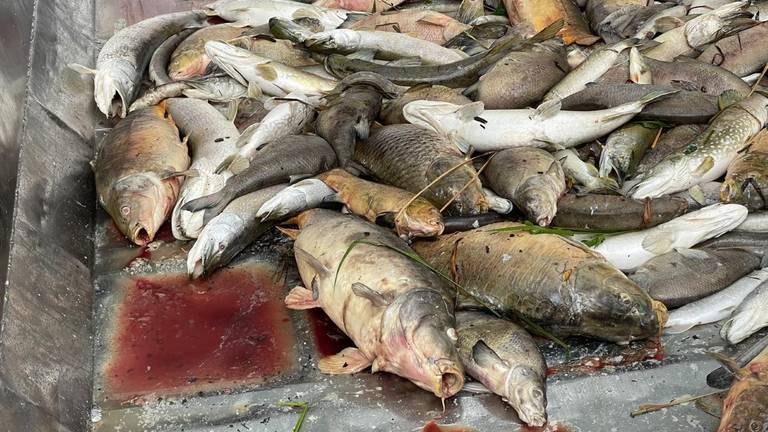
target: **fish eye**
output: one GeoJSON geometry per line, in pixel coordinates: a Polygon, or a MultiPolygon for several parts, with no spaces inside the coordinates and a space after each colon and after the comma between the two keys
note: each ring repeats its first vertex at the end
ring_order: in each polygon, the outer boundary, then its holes
{"type": "Polygon", "coordinates": [[[619,296],[622,303],[626,305],[628,305],[631,303],[631,299],[629,295],[625,293],[621,293],[619,296]]]}
{"type": "Polygon", "coordinates": [[[128,216],[131,212],[131,210],[129,206],[125,205],[120,207],[120,213],[124,216],[128,216]]]}
{"type": "Polygon", "coordinates": [[[224,251],[226,247],[227,246],[223,243],[219,243],[218,246],[218,250],[220,251],[224,251]]]}
{"type": "Polygon", "coordinates": [[[536,388],[532,390],[532,396],[536,399],[543,399],[544,395],[542,391],[540,389],[536,388]]]}

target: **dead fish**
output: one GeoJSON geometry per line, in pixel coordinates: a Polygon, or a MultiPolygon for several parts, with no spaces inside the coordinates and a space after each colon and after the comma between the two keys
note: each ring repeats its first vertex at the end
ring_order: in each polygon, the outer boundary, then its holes
{"type": "Polygon", "coordinates": [[[416,197],[411,193],[397,188],[360,179],[341,169],[334,169],[316,177],[337,192],[337,199],[347,207],[351,213],[359,215],[374,223],[381,222],[386,222],[393,225],[398,235],[408,238],[415,237],[433,237],[441,234],[443,230],[442,217],[439,210],[427,200],[421,197],[416,197]]]}
{"type": "Polygon", "coordinates": [[[573,43],[581,45],[591,45],[600,38],[590,33],[586,22],[577,6],[568,0],[503,0],[510,22],[514,25],[522,26],[528,36],[540,31],[560,19],[564,19],[564,27],[558,34],[568,46],[573,43]]]}
{"type": "Polygon", "coordinates": [[[173,52],[170,57],[170,61],[167,66],[168,75],[173,80],[184,80],[204,75],[209,64],[210,60],[205,53],[205,43],[211,40],[217,40],[226,41],[252,33],[254,30],[249,27],[237,27],[230,24],[220,24],[203,28],[196,31],[179,43],[173,52]]]}
{"type": "Polygon", "coordinates": [[[764,129],[752,139],[749,147],[746,152],[740,154],[728,165],[725,179],[721,187],[720,198],[722,202],[748,203],[752,200],[751,195],[757,195],[763,202],[767,202],[768,186],[768,132],[764,129]]]}
{"type": "Polygon", "coordinates": [[[708,240],[698,245],[699,247],[711,249],[740,249],[747,250],[757,255],[765,255],[766,249],[766,244],[768,244],[768,234],[764,233],[759,233],[744,231],[738,231],[734,230],[719,237],[708,240]]]}
{"type": "Polygon", "coordinates": [[[600,24],[610,16],[610,15],[623,10],[647,6],[647,0],[586,0],[585,14],[591,28],[597,32],[600,28],[600,24]]]}
{"type": "Polygon", "coordinates": [[[642,0],[640,4],[634,3],[619,8],[608,15],[600,22],[593,26],[596,33],[600,35],[607,43],[615,43],[623,39],[634,37],[642,39],[651,39],[658,29],[662,27],[661,23],[666,20],[661,17],[678,16],[685,16],[688,9],[684,6],[674,6],[678,9],[673,14],[661,14],[672,7],[674,3],[652,3],[646,6],[642,0]],[[648,25],[645,30],[641,28],[648,25]]]}
{"type": "Polygon", "coordinates": [[[336,166],[336,158],[332,148],[321,137],[304,135],[290,135],[273,141],[257,150],[249,167],[244,171],[227,179],[225,186],[217,192],[191,201],[185,204],[181,209],[193,212],[205,210],[204,222],[207,222],[222,211],[233,199],[243,195],[272,185],[294,181],[298,178],[313,176],[336,166]]]}
{"type": "Polygon", "coordinates": [[[528,425],[537,427],[545,424],[547,420],[546,405],[546,363],[532,337],[521,327],[509,321],[499,319],[485,313],[473,312],[457,312],[456,317],[458,336],[457,348],[467,374],[476,379],[488,389],[501,396],[513,407],[521,420],[528,425]]]}
{"type": "Polygon", "coordinates": [[[374,74],[363,72],[346,77],[350,80],[341,84],[337,89],[338,94],[326,96],[326,106],[319,113],[315,126],[316,133],[327,140],[335,150],[340,166],[345,167],[352,160],[356,143],[358,139],[364,140],[368,138],[371,124],[380,113],[383,96],[396,97],[393,84],[374,74]],[[355,84],[356,77],[363,78],[355,84]]]}
{"type": "Polygon", "coordinates": [[[284,184],[270,187],[244,195],[234,200],[218,215],[205,225],[188,254],[186,264],[189,277],[195,279],[210,274],[215,270],[226,265],[245,248],[273,226],[275,222],[263,222],[254,215],[267,200],[288,186],[284,184]]]}
{"type": "Polygon", "coordinates": [[[167,74],[167,69],[169,65],[171,56],[175,49],[191,34],[196,31],[193,29],[186,29],[181,32],[167,38],[153,53],[148,66],[148,74],[149,78],[156,86],[160,86],[169,82],[173,79],[167,74]]]}
{"type": "Polygon", "coordinates": [[[204,212],[191,212],[181,209],[188,202],[215,192],[223,188],[230,174],[216,174],[215,169],[223,160],[235,151],[239,134],[233,124],[208,103],[202,100],[186,98],[167,99],[167,110],[173,117],[182,134],[187,137],[191,157],[190,174],[181,187],[178,201],[173,209],[171,220],[171,226],[174,237],[180,240],[188,240],[197,238],[204,226],[204,212]]]}
{"type": "Polygon", "coordinates": [[[462,23],[471,24],[477,19],[485,16],[484,0],[463,0],[459,8],[457,15],[457,19],[462,23]]]}
{"type": "Polygon", "coordinates": [[[609,177],[601,177],[596,167],[590,163],[581,160],[578,154],[572,149],[564,149],[554,153],[555,159],[559,161],[567,178],[571,180],[576,186],[577,190],[582,193],[586,193],[598,191],[616,191],[619,187],[616,181],[609,177]]]}
{"type": "Polygon", "coordinates": [[[569,228],[614,231],[623,231],[647,228],[669,221],[687,212],[688,204],[684,199],[673,197],[662,197],[651,200],[639,201],[616,195],[580,194],[568,194],[559,199],[557,204],[558,212],[552,223],[553,226],[569,228]]]}
{"type": "Polygon", "coordinates": [[[708,239],[719,236],[733,229],[745,220],[748,210],[743,206],[735,204],[714,204],[683,215],[652,228],[610,236],[594,248],[612,264],[622,270],[631,271],[641,266],[653,258],[679,248],[689,248],[708,239]]]}
{"type": "Polygon", "coordinates": [[[599,169],[599,175],[604,178],[614,171],[620,179],[633,175],[639,162],[654,140],[660,128],[658,123],[645,123],[641,122],[624,125],[609,135],[600,156],[599,169]]]}
{"type": "Polygon", "coordinates": [[[290,135],[301,134],[314,117],[315,110],[307,96],[299,93],[290,93],[284,98],[267,100],[264,107],[270,110],[261,123],[250,126],[245,130],[237,141],[237,151],[225,159],[217,169],[217,172],[231,171],[235,175],[249,168],[259,153],[260,149],[269,143],[290,135]]]}
{"type": "Polygon", "coordinates": [[[205,44],[207,54],[215,64],[242,84],[249,87],[250,94],[258,92],[258,90],[250,90],[255,87],[267,95],[282,97],[294,92],[306,95],[318,95],[332,90],[336,85],[335,81],[289,66],[250,52],[250,51],[217,41],[210,41],[205,44]]]}
{"type": "Polygon", "coordinates": [[[734,231],[758,233],[768,233],[768,211],[758,211],[750,213],[745,221],[737,227],[734,231]]]}
{"type": "MultiPolygon", "coordinates": [[[[768,346],[768,334],[750,345],[734,359],[739,367],[745,366],[759,354],[768,346]]],[[[725,389],[729,388],[734,379],[732,374],[726,367],[722,366],[707,375],[707,384],[711,387],[721,389],[725,389]]],[[[722,406],[722,400],[720,404],[722,406]]]]}
{"type": "Polygon", "coordinates": [[[399,5],[397,9],[400,10],[422,10],[420,11],[428,10],[445,14],[453,17],[457,16],[462,0],[418,0],[416,1],[408,1],[399,5]]]}
{"type": "Polygon", "coordinates": [[[233,23],[235,27],[243,27],[247,26],[256,27],[266,25],[271,18],[294,19],[309,17],[320,21],[324,29],[335,29],[346,20],[349,12],[338,9],[331,9],[288,0],[260,0],[255,2],[251,0],[220,0],[205,6],[205,12],[211,16],[218,16],[233,23]]]}
{"type": "MultiPolygon", "coordinates": [[[[668,85],[686,90],[697,91],[717,96],[721,95],[727,91],[733,91],[743,98],[750,94],[750,86],[737,75],[718,66],[691,59],[672,62],[667,62],[653,59],[640,54],[643,64],[647,69],[652,79],[652,83],[656,85],[668,85]]],[[[629,69],[631,78],[637,65],[636,66],[630,58],[629,69]]]]}
{"type": "MultiPolygon", "coordinates": [[[[645,106],[633,119],[641,121],[654,120],[677,124],[698,123],[705,123],[719,112],[718,97],[704,94],[699,91],[692,91],[680,90],[675,93],[645,106]]],[[[582,90],[562,100],[561,109],[566,110],[597,110],[606,109],[632,101],[637,100],[655,91],[669,91],[677,89],[667,86],[626,84],[589,84],[582,90]]]]}
{"type": "Polygon", "coordinates": [[[768,326],[768,287],[760,286],[747,296],[741,304],[734,311],[731,316],[723,325],[720,331],[720,336],[730,344],[736,344],[741,342],[760,330],[768,326]]]}
{"type": "Polygon", "coordinates": [[[385,103],[380,113],[379,117],[383,124],[387,125],[392,124],[403,124],[408,123],[402,114],[404,106],[413,101],[420,100],[441,101],[459,105],[463,105],[472,102],[469,98],[461,94],[460,90],[438,85],[422,85],[412,87],[396,98],[385,103]]]}
{"type": "Polygon", "coordinates": [[[487,185],[504,198],[511,200],[517,208],[522,209],[528,218],[541,226],[548,226],[557,213],[557,201],[565,192],[565,176],[559,163],[550,153],[542,149],[530,148],[516,148],[501,151],[495,154],[487,165],[483,175],[487,185]]]}
{"type": "Polygon", "coordinates": [[[623,51],[635,45],[638,41],[634,39],[629,39],[612,45],[608,45],[600,49],[594,51],[587,57],[585,61],[571,71],[559,82],[548,91],[544,96],[544,101],[555,99],[563,99],[571,95],[584,89],[588,83],[595,81],[609,70],[623,51]]]}
{"type": "Polygon", "coordinates": [[[674,5],[671,3],[663,3],[658,6],[666,6],[666,7],[655,13],[639,24],[633,37],[640,39],[651,39],[662,30],[662,23],[677,18],[679,19],[685,17],[688,12],[688,7],[684,5],[674,5]]]}
{"type": "Polygon", "coordinates": [[[354,159],[375,176],[386,183],[417,194],[432,182],[452,168],[459,166],[425,191],[422,196],[440,208],[448,204],[448,215],[470,215],[488,212],[488,205],[483,195],[478,175],[474,168],[465,161],[460,152],[441,136],[431,131],[412,125],[391,125],[374,130],[368,140],[357,142],[354,159]]]}
{"type": "Polygon", "coordinates": [[[313,51],[324,53],[350,54],[362,50],[371,50],[375,51],[376,58],[394,60],[405,58],[419,58],[423,64],[445,64],[461,60],[468,57],[465,53],[443,47],[432,42],[424,40],[409,35],[393,32],[340,29],[311,34],[304,41],[304,46],[313,51]]]}
{"type": "Polygon", "coordinates": [[[634,198],[656,197],[688,189],[701,183],[714,180],[725,174],[728,166],[737,156],[739,151],[746,146],[748,141],[764,127],[768,118],[768,97],[756,92],[740,102],[725,109],[712,120],[706,130],[683,149],[669,155],[650,170],[641,174],[629,184],[625,184],[625,190],[634,198]]]}
{"type": "MultiPolygon", "coordinates": [[[[523,37],[509,27],[508,23],[491,22],[480,24],[473,24],[473,27],[457,35],[447,42],[444,46],[451,49],[456,49],[471,55],[483,52],[489,49],[495,44],[497,40],[509,35],[515,34],[519,37],[523,37]]],[[[498,18],[507,18],[495,16],[498,18]]]]}
{"type": "Polygon", "coordinates": [[[445,274],[454,274],[457,282],[474,298],[498,311],[518,313],[560,334],[583,335],[610,341],[626,341],[654,336],[658,330],[659,322],[647,294],[598,254],[580,243],[553,234],[533,234],[523,231],[505,232],[504,229],[514,229],[521,225],[507,222],[489,225],[470,231],[444,235],[433,241],[416,241],[413,246],[417,253],[431,265],[445,274]]]}
{"type": "Polygon", "coordinates": [[[755,72],[760,72],[761,68],[768,62],[768,50],[762,49],[762,45],[768,38],[768,21],[760,24],[718,41],[710,45],[698,56],[698,60],[716,65],[733,73],[739,77],[743,77],[755,72]]]}
{"type": "Polygon", "coordinates": [[[441,13],[427,10],[404,10],[402,11],[392,11],[378,12],[359,20],[353,24],[349,28],[353,30],[372,30],[404,33],[412,35],[421,39],[443,45],[457,35],[471,28],[471,27],[441,13]]]}
{"type": "Polygon", "coordinates": [[[125,117],[128,112],[129,105],[133,102],[146,68],[155,49],[169,37],[189,27],[199,27],[205,24],[206,15],[201,11],[188,11],[161,15],[138,22],[115,33],[102,47],[97,58],[95,70],[74,64],[70,65],[75,71],[94,75],[94,97],[99,110],[108,117],[118,116],[125,117]]]}
{"type": "Polygon", "coordinates": [[[743,369],[737,369],[734,364],[730,366],[736,377],[736,381],[730,388],[723,405],[723,414],[717,432],[734,432],[765,429],[768,424],[768,411],[766,407],[768,403],[768,348],[766,348],[743,369]]]}
{"type": "Polygon", "coordinates": [[[139,98],[131,104],[129,111],[155,105],[166,99],[178,97],[183,95],[192,98],[205,100],[213,102],[230,102],[247,96],[247,88],[234,79],[224,74],[219,74],[196,79],[185,80],[181,81],[171,81],[165,84],[149,89],[139,98]]]}
{"type": "Polygon", "coordinates": [[[669,61],[679,56],[685,56],[694,53],[695,49],[730,34],[752,26],[757,23],[748,18],[740,18],[748,1],[739,1],[726,4],[690,20],[680,27],[668,31],[653,39],[660,44],[645,51],[644,55],[652,59],[669,61]]]}
{"type": "Polygon", "coordinates": [[[545,93],[562,79],[570,69],[567,63],[565,50],[561,42],[553,40],[537,44],[526,50],[512,52],[497,62],[488,72],[481,76],[478,87],[478,100],[482,101],[487,109],[506,109],[527,107],[541,100],[545,93]],[[537,79],[530,79],[533,75],[537,79]]]}
{"type": "Polygon", "coordinates": [[[654,257],[641,266],[630,278],[642,288],[653,298],[664,303],[667,308],[673,309],[698,300],[726,288],[740,278],[760,267],[760,258],[748,251],[736,249],[716,250],[679,248],[665,254],[654,257]]]}
{"type": "Polygon", "coordinates": [[[486,110],[482,101],[460,106],[442,102],[422,101],[411,102],[403,108],[404,117],[411,123],[433,130],[445,136],[465,153],[471,148],[477,151],[490,151],[516,147],[543,147],[566,148],[589,142],[603,136],[629,121],[648,104],[675,91],[651,92],[638,100],[604,110],[590,111],[561,111],[558,98],[544,103],[535,109],[486,110]]]}
{"type": "Polygon", "coordinates": [[[510,36],[487,51],[456,62],[439,65],[417,66],[393,66],[383,65],[359,59],[351,59],[341,55],[333,54],[326,57],[324,64],[327,71],[337,77],[344,77],[355,72],[365,71],[378,73],[395,84],[410,86],[421,84],[439,84],[451,87],[464,87],[474,84],[485,69],[496,62],[510,52],[552,38],[562,26],[562,21],[557,21],[529,39],[521,39],[514,36],[510,36]]]}
{"type": "Polygon", "coordinates": [[[264,106],[264,102],[262,100],[255,98],[244,98],[239,101],[236,116],[234,120],[235,125],[241,133],[250,126],[256,123],[260,123],[269,112],[264,106]]]}
{"type": "Polygon", "coordinates": [[[388,230],[369,223],[357,217],[327,210],[315,209],[301,214],[298,219],[300,231],[293,245],[301,280],[310,288],[296,287],[286,296],[285,305],[291,309],[306,309],[320,307],[356,345],[318,361],[320,372],[334,374],[353,374],[371,366],[373,372],[384,371],[399,375],[441,398],[448,398],[461,390],[464,382],[464,372],[455,346],[457,335],[454,325],[452,293],[441,278],[419,264],[391,249],[367,244],[358,244],[350,249],[352,243],[361,239],[412,253],[408,245],[388,230]]]}
{"type": "Polygon", "coordinates": [[[181,141],[174,121],[165,110],[165,104],[134,111],[112,128],[102,141],[93,165],[97,193],[100,204],[112,218],[119,230],[135,244],[142,246],[151,242],[175,205],[181,183],[178,173],[185,171],[189,165],[186,143],[181,141]]]}
{"type": "Polygon", "coordinates": [[[656,165],[667,156],[686,146],[705,130],[706,125],[688,124],[684,124],[673,128],[663,133],[658,140],[655,146],[647,150],[638,164],[636,171],[641,172],[647,171],[656,165]]]}
{"type": "Polygon", "coordinates": [[[317,0],[311,3],[316,6],[333,9],[339,9],[351,11],[372,12],[379,12],[388,10],[396,7],[405,1],[403,0],[317,0]]]}

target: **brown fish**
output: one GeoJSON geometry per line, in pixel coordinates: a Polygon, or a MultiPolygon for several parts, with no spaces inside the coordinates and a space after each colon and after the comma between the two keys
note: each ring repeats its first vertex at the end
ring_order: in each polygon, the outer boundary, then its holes
{"type": "Polygon", "coordinates": [[[653,308],[651,298],[598,253],[581,244],[553,234],[533,234],[520,230],[521,224],[507,222],[489,225],[474,230],[439,236],[436,240],[421,240],[414,242],[413,247],[419,255],[431,265],[445,274],[453,274],[457,282],[476,299],[501,312],[517,312],[561,334],[571,335],[578,334],[611,341],[627,341],[655,336],[659,328],[659,321],[653,308]],[[511,232],[502,229],[517,230],[511,232]]]}
{"type": "Polygon", "coordinates": [[[564,19],[565,23],[563,28],[558,34],[568,46],[573,43],[581,45],[591,45],[601,38],[590,33],[588,26],[578,7],[569,0],[503,0],[510,22],[514,25],[519,25],[526,29],[526,35],[531,36],[559,19],[564,19]]]}
{"type": "Polygon", "coordinates": [[[634,230],[648,228],[666,222],[687,212],[688,204],[684,199],[672,197],[661,197],[644,201],[634,200],[618,195],[609,195],[587,194],[583,195],[569,194],[562,197],[557,204],[558,212],[552,223],[553,226],[568,228],[616,231],[634,230]]]}
{"type": "Polygon", "coordinates": [[[204,46],[207,41],[212,40],[220,40],[224,41],[248,34],[254,30],[248,27],[236,27],[230,24],[221,24],[202,28],[196,31],[180,43],[176,48],[171,55],[168,67],[168,74],[172,80],[176,80],[189,79],[194,77],[203,76],[210,61],[205,52],[204,46]]]}
{"type": "Polygon", "coordinates": [[[710,45],[699,55],[698,60],[716,65],[728,70],[741,77],[757,72],[768,62],[768,51],[765,47],[765,42],[768,38],[768,20],[760,24],[731,36],[722,39],[710,45]]]}
{"type": "Polygon", "coordinates": [[[459,34],[472,28],[471,26],[464,24],[457,20],[441,13],[427,10],[404,10],[396,11],[377,12],[359,20],[349,27],[354,30],[373,30],[406,33],[424,40],[443,45],[459,34]]]}
{"type": "Polygon", "coordinates": [[[338,199],[353,213],[362,216],[371,222],[379,221],[383,219],[393,223],[398,234],[407,237],[432,237],[442,234],[444,228],[442,216],[437,208],[421,196],[414,199],[414,194],[401,189],[360,179],[341,169],[335,169],[320,175],[316,177],[337,192],[338,199]]]}
{"type": "Polygon", "coordinates": [[[732,161],[728,167],[725,179],[721,187],[720,198],[722,202],[746,203],[750,202],[753,195],[759,196],[764,202],[768,202],[766,194],[768,194],[768,130],[764,129],[752,139],[752,143],[746,152],[738,155],[736,159],[732,161]]]}
{"type": "Polygon", "coordinates": [[[417,100],[442,101],[458,105],[463,105],[472,102],[470,99],[462,95],[459,89],[455,89],[439,85],[418,85],[411,88],[403,94],[385,104],[379,116],[382,123],[386,125],[393,124],[408,124],[402,113],[403,107],[410,102],[417,100]]]}
{"type": "Polygon", "coordinates": [[[157,231],[167,218],[176,203],[182,178],[174,174],[187,170],[190,162],[185,142],[180,141],[178,130],[173,120],[166,111],[165,103],[131,112],[104,137],[93,165],[99,202],[110,215],[121,232],[137,245],[144,245],[152,241],[157,231]]]}
{"type": "Polygon", "coordinates": [[[721,421],[717,432],[738,432],[755,430],[759,431],[764,430],[768,427],[768,348],[766,348],[743,369],[738,369],[736,365],[729,365],[734,371],[737,381],[732,385],[724,402],[721,421]]]}
{"type": "Polygon", "coordinates": [[[354,159],[382,181],[417,194],[439,177],[455,167],[460,166],[427,189],[422,196],[437,206],[442,207],[450,202],[447,210],[449,215],[466,215],[484,213],[488,211],[488,205],[483,194],[481,184],[475,169],[467,163],[460,152],[444,137],[435,132],[411,124],[397,124],[383,127],[375,130],[368,140],[357,142],[354,159]],[[457,199],[452,198],[458,194],[457,199]]]}
{"type": "Polygon", "coordinates": [[[478,100],[484,102],[486,109],[511,109],[528,107],[541,100],[545,93],[561,80],[570,69],[566,57],[566,52],[561,42],[557,40],[551,40],[533,46],[529,49],[512,52],[498,62],[485,74],[480,78],[478,89],[478,100]]]}

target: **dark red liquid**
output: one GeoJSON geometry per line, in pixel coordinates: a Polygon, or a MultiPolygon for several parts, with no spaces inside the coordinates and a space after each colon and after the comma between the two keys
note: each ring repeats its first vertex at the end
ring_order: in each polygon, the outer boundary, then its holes
{"type": "Polygon", "coordinates": [[[547,368],[547,376],[550,376],[564,373],[584,375],[599,371],[608,366],[617,367],[624,366],[643,361],[650,360],[662,361],[664,358],[664,351],[660,338],[645,341],[640,345],[629,346],[622,350],[618,356],[605,357],[595,356],[586,356],[574,361],[547,368]]]}
{"type": "Polygon", "coordinates": [[[126,287],[125,297],[115,320],[116,328],[112,344],[111,360],[106,367],[107,389],[111,399],[127,399],[147,393],[177,394],[228,389],[233,386],[260,382],[294,368],[295,335],[282,300],[282,286],[273,284],[270,277],[274,270],[265,265],[251,265],[246,268],[222,269],[203,281],[189,281],[185,275],[157,276],[136,279],[126,287]]]}
{"type": "Polygon", "coordinates": [[[434,421],[429,421],[423,428],[420,432],[473,432],[474,429],[462,426],[456,425],[439,425],[434,421]]]}
{"type": "Polygon", "coordinates": [[[310,325],[313,333],[317,352],[323,357],[333,355],[345,348],[354,346],[354,344],[332,321],[320,308],[307,310],[310,325]]]}
{"type": "Polygon", "coordinates": [[[524,425],[521,427],[520,432],[569,432],[572,430],[565,425],[557,423],[548,423],[542,427],[535,427],[524,425]]]}

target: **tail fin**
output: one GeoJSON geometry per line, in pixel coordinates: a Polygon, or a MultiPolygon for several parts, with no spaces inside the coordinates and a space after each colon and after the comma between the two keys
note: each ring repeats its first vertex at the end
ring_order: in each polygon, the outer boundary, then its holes
{"type": "Polygon", "coordinates": [[[226,187],[224,189],[209,195],[198,198],[187,203],[181,208],[185,211],[195,212],[208,209],[215,209],[220,208],[217,214],[233,199],[228,192],[227,194],[226,187]]]}
{"type": "Polygon", "coordinates": [[[545,41],[554,37],[560,32],[564,25],[564,21],[562,18],[553,22],[553,23],[546,27],[527,40],[530,42],[536,43],[545,41]]]}
{"type": "Polygon", "coordinates": [[[457,19],[463,23],[468,24],[475,19],[485,14],[484,9],[484,4],[483,0],[462,0],[461,5],[460,3],[457,19]]]}
{"type": "Polygon", "coordinates": [[[664,97],[677,93],[678,93],[678,90],[661,90],[657,91],[654,91],[647,94],[637,101],[639,103],[644,106],[664,97]]]}

